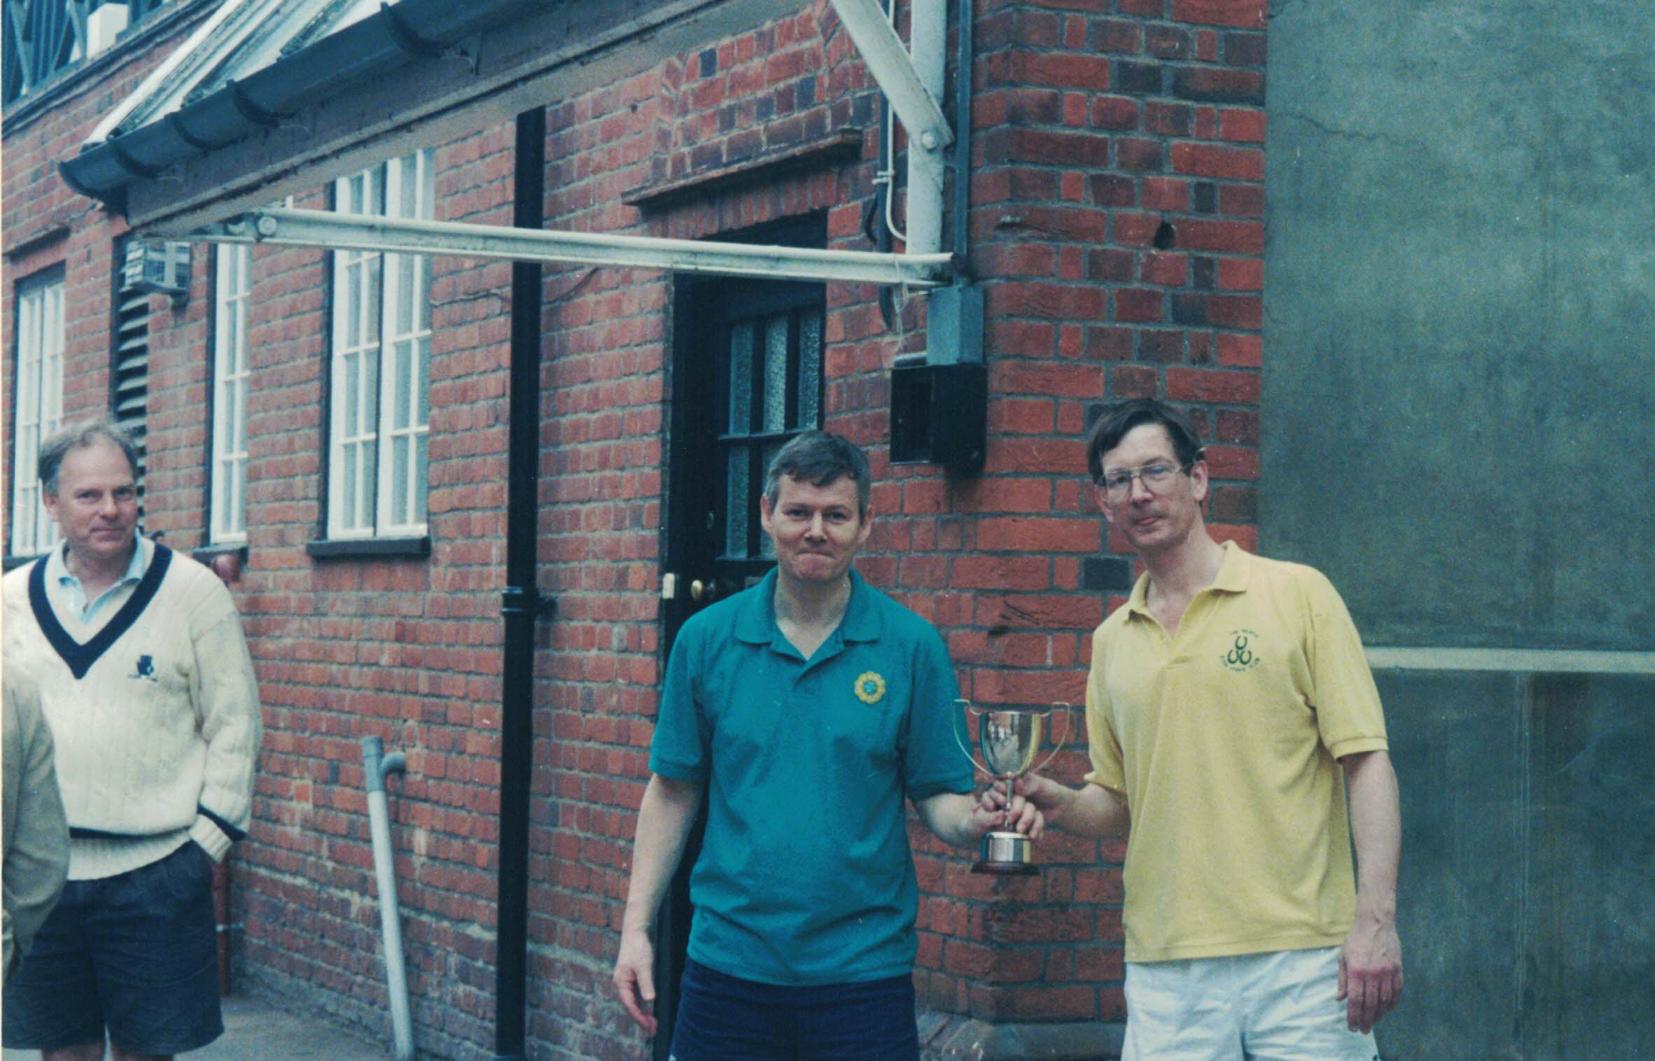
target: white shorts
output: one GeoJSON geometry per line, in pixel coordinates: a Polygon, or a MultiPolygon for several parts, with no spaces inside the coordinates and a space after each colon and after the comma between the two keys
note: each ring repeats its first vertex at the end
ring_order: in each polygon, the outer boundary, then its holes
{"type": "Polygon", "coordinates": [[[1128,1021],[1122,1061],[1209,1061],[1258,1058],[1273,1061],[1376,1061],[1378,1054],[1373,1036],[1348,1029],[1346,1004],[1337,998],[1339,947],[1330,947],[1213,958],[1127,963],[1124,989],[1128,1021]]]}

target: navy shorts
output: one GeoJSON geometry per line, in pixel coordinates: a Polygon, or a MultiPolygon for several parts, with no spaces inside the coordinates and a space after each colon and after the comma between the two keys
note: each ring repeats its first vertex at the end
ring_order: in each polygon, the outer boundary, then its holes
{"type": "Polygon", "coordinates": [[[729,976],[689,959],[684,970],[671,1050],[673,1061],[917,1061],[919,1051],[912,977],[907,975],[873,981],[806,987],[768,985],[729,976]]]}
{"type": "Polygon", "coordinates": [[[109,878],[67,882],[60,901],[35,938],[32,948],[4,989],[4,1047],[15,1049],[61,1049],[107,1039],[127,1053],[166,1055],[197,1049],[215,1040],[223,1030],[217,986],[217,953],[211,895],[212,860],[192,840],[157,862],[109,878]]]}

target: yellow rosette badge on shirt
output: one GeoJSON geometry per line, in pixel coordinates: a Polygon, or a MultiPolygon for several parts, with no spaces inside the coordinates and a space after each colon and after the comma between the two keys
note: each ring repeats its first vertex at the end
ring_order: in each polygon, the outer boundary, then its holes
{"type": "Polygon", "coordinates": [[[886,690],[886,683],[882,676],[876,672],[866,671],[856,678],[854,684],[854,692],[859,699],[866,704],[873,705],[884,697],[886,690]]]}

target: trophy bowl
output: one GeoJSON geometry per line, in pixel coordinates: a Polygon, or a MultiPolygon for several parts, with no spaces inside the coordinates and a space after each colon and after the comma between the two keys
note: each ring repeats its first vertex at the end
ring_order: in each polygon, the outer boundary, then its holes
{"type": "MultiPolygon", "coordinates": [[[[967,720],[967,732],[969,736],[971,716],[977,718],[976,745],[982,756],[980,761],[955,733],[962,751],[978,769],[1005,785],[1006,801],[1009,808],[1014,779],[1036,768],[1035,762],[1045,739],[1050,716],[1057,711],[1068,716],[1070,705],[1062,701],[1045,707],[1013,707],[1001,705],[980,709],[964,698],[956,701],[967,720]]],[[[1032,840],[1023,834],[1008,830],[992,830],[983,836],[979,861],[973,867],[972,872],[1007,875],[1031,875],[1039,872],[1032,859],[1032,840]]],[[[1074,724],[1071,715],[1065,734],[1038,765],[1043,768],[1061,748],[1074,724]]]]}

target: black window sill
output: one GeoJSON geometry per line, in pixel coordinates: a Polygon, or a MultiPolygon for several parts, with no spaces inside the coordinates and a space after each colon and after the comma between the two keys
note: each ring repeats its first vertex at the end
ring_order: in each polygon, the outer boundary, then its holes
{"type": "Polygon", "coordinates": [[[418,537],[346,539],[336,540],[313,540],[306,543],[306,552],[312,558],[322,560],[346,559],[405,558],[427,558],[431,552],[431,540],[429,536],[418,537]]]}
{"type": "Polygon", "coordinates": [[[191,550],[192,557],[204,564],[209,564],[215,558],[222,555],[235,555],[244,566],[247,562],[249,557],[248,544],[243,543],[216,543],[203,545],[191,550]]]}
{"type": "Polygon", "coordinates": [[[3,560],[3,570],[7,572],[26,565],[39,558],[42,554],[32,555],[6,555],[3,560]]]}

